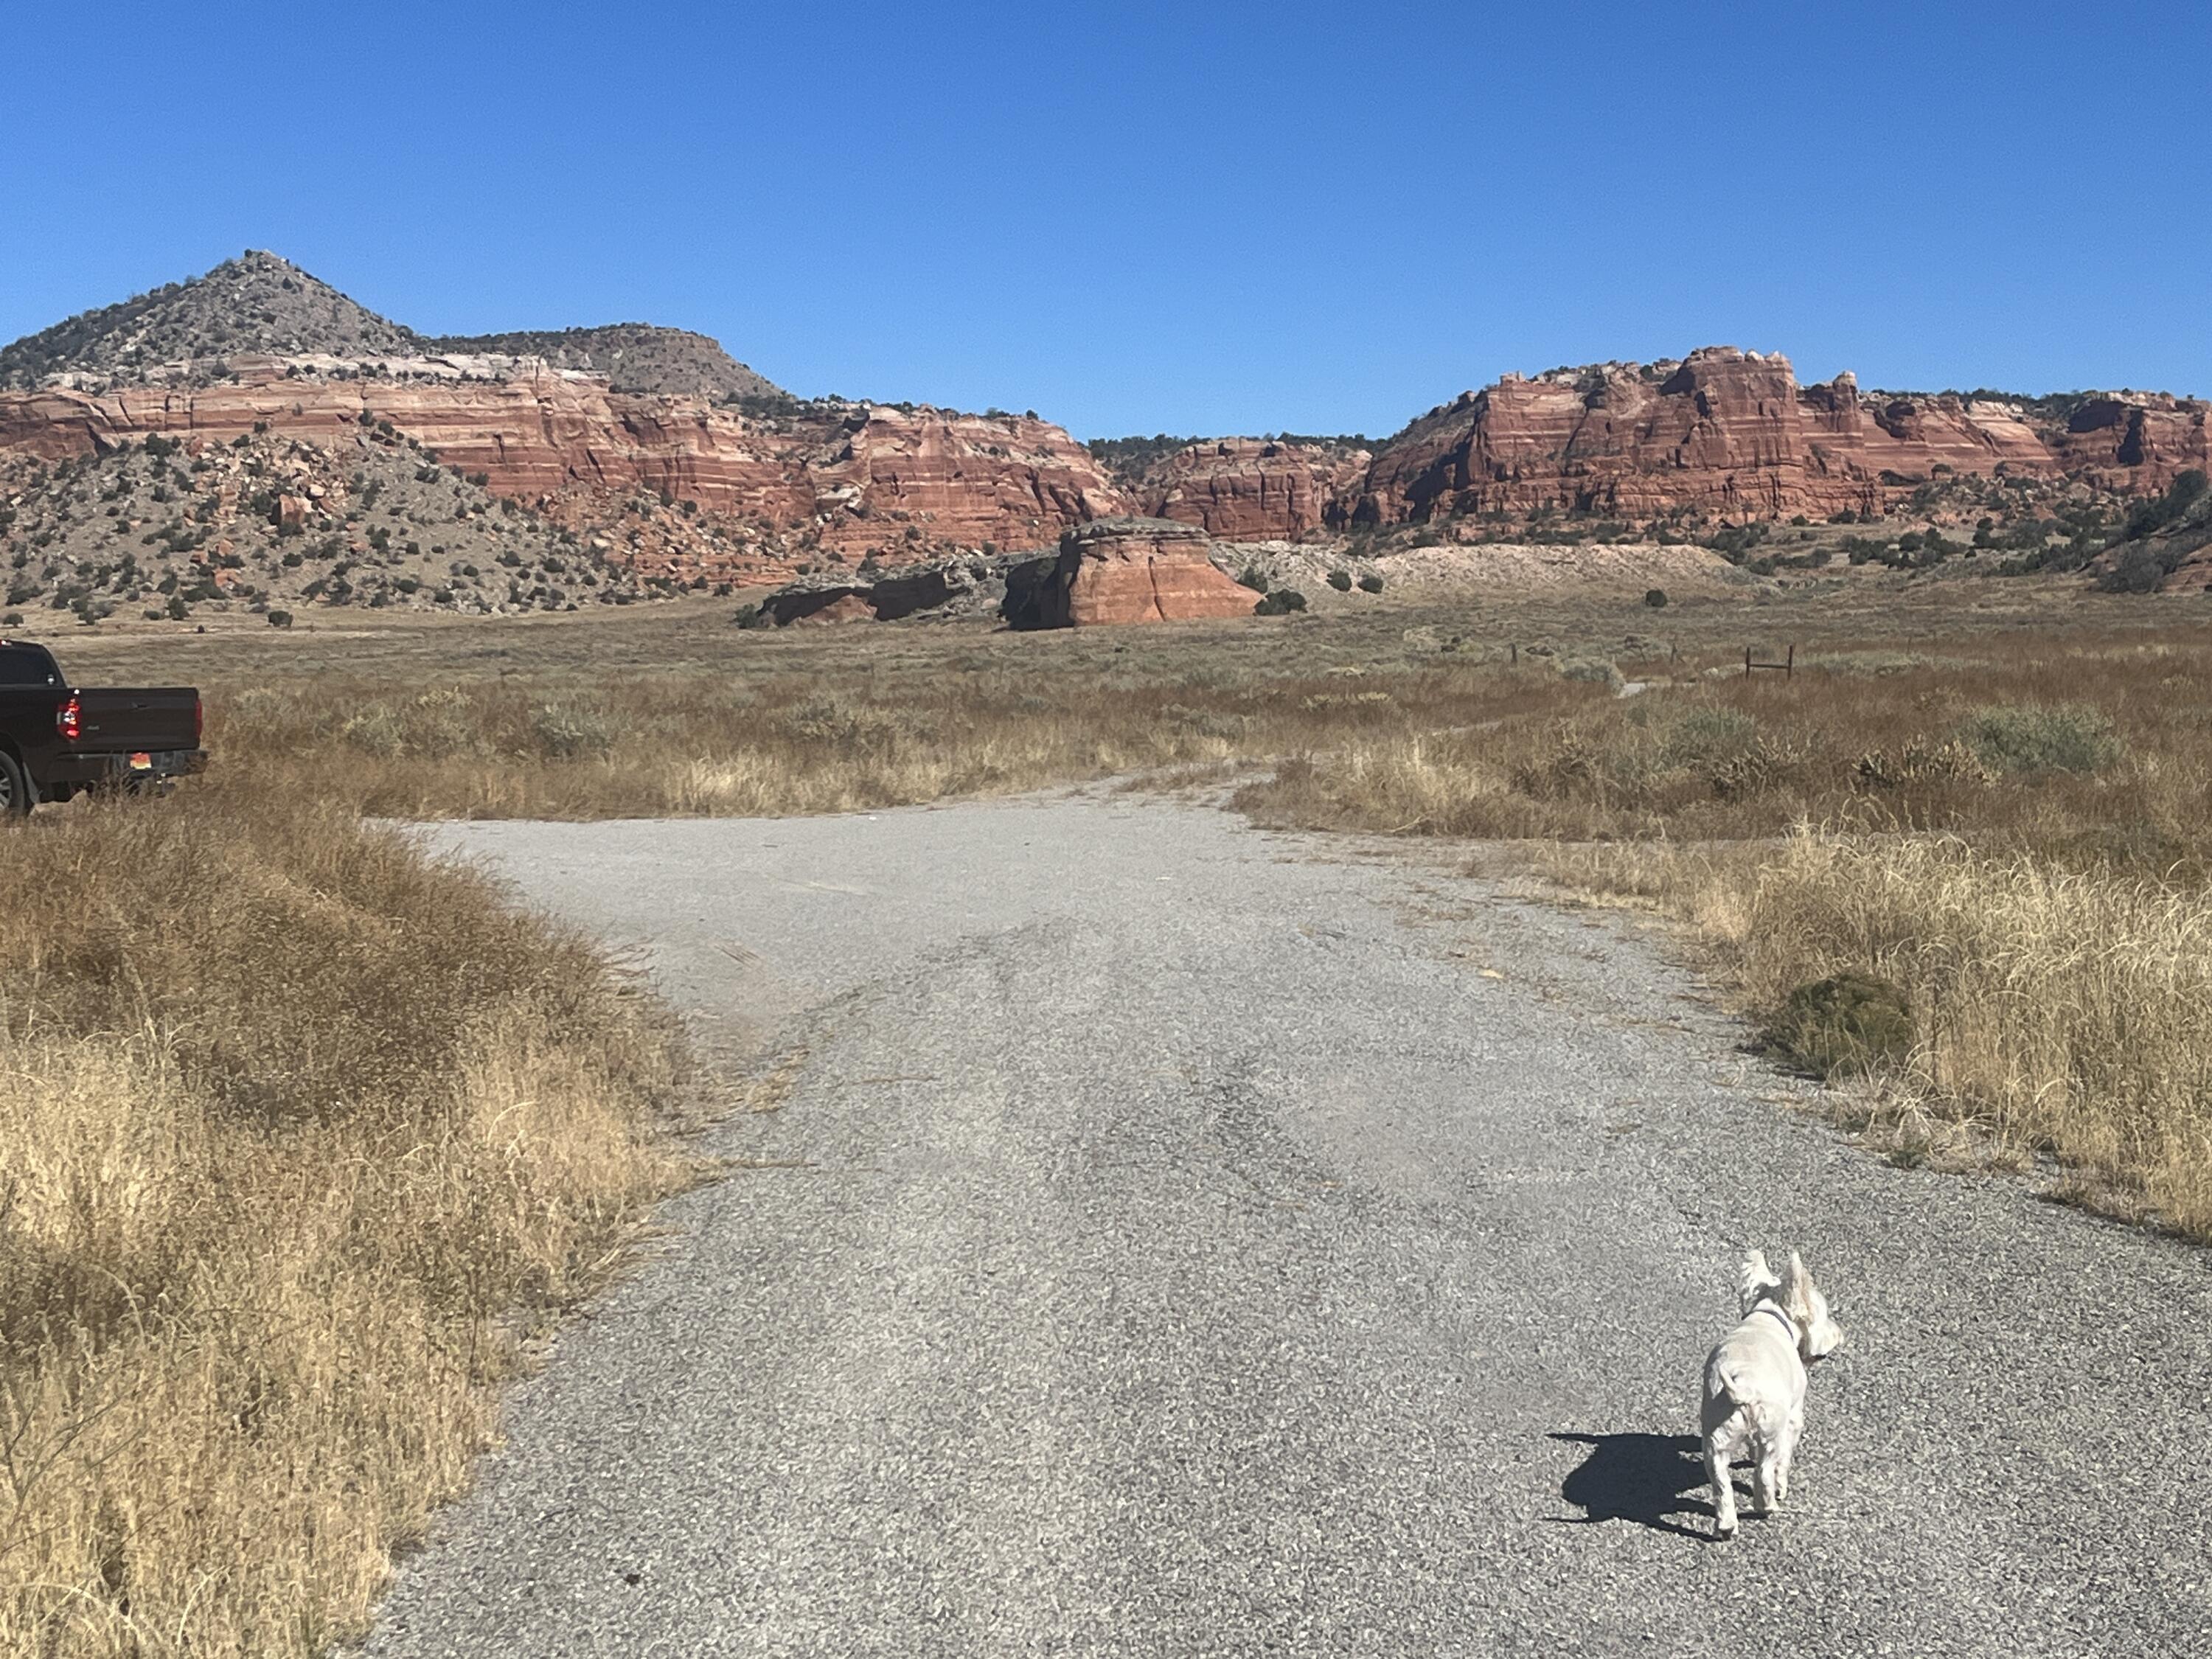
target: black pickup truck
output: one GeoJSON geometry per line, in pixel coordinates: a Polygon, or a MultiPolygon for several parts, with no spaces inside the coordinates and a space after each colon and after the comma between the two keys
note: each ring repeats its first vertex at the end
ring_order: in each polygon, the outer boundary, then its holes
{"type": "Polygon", "coordinates": [[[204,768],[202,699],[195,688],[90,689],[71,686],[51,653],[36,643],[0,641],[0,817],[20,817],[41,801],[63,801],[84,790],[105,785],[136,787],[204,768]]]}

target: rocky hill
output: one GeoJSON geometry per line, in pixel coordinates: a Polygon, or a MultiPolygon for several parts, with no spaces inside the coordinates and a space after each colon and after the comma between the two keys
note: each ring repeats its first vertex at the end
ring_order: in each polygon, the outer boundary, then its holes
{"type": "MultiPolygon", "coordinates": [[[[361,447],[398,445],[503,507],[499,524],[526,541],[517,595],[495,582],[483,597],[426,565],[405,590],[351,580],[351,592],[474,609],[543,603],[529,574],[585,551],[625,573],[623,581],[568,585],[562,602],[617,601],[633,594],[1051,545],[1066,527],[1127,507],[1095,460],[1060,428],[1032,417],[791,398],[699,335],[634,324],[557,333],[430,338],[375,316],[273,255],[251,254],[197,279],[74,319],[8,348],[9,387],[0,387],[0,486],[13,524],[0,526],[0,549],[61,589],[79,586],[69,569],[114,568],[125,548],[116,522],[195,558],[222,539],[252,568],[266,502],[236,521],[232,504],[201,502],[183,526],[111,481],[87,494],[84,469],[173,445],[187,471],[226,466],[231,448],[283,443],[290,463],[321,453],[343,475],[359,468],[361,447]]],[[[457,533],[428,539],[375,521],[354,501],[318,532],[358,568],[381,568],[385,538],[453,564],[457,533]]],[[[300,567],[279,562],[255,597],[289,598],[300,567]]],[[[327,581],[306,599],[342,599],[348,591],[327,581]]],[[[432,510],[441,526],[483,516],[432,510]]]]}
{"type": "Polygon", "coordinates": [[[1134,493],[1148,515],[1198,525],[1219,540],[1300,539],[1328,532],[1340,501],[1362,487],[1374,456],[1361,439],[1285,438],[1275,439],[1230,438],[1195,441],[1151,463],[1133,482],[1134,493]]]}
{"type": "Polygon", "coordinates": [[[617,392],[702,396],[712,399],[789,399],[789,394],[729,355],[716,340],[685,331],[635,322],[553,331],[522,331],[477,336],[436,336],[422,342],[426,349],[441,354],[472,354],[540,358],[555,367],[605,377],[617,392]]]}
{"type": "Polygon", "coordinates": [[[383,319],[273,253],[250,251],[199,276],[75,316],[0,349],[0,389],[28,389],[58,376],[86,376],[120,384],[158,377],[173,369],[204,374],[235,356],[323,356],[345,359],[413,354],[421,344],[411,331],[383,319]]]}
{"type": "Polygon", "coordinates": [[[365,428],[334,444],[250,432],[226,443],[177,442],[155,434],[55,465],[0,453],[0,542],[15,550],[3,573],[0,625],[33,611],[69,611],[88,623],[114,616],[184,621],[210,613],[286,611],[315,604],[492,615],[629,602],[676,591],[670,578],[649,576],[601,544],[491,492],[388,428],[365,428]]]}

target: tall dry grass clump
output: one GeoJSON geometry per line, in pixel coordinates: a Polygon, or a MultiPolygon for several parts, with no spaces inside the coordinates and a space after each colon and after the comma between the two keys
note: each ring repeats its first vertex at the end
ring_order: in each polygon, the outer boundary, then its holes
{"type": "Polygon", "coordinates": [[[2081,1194],[2112,1207],[2147,1213],[2187,1235],[2212,1240],[2212,894],[2200,884],[2177,885],[2106,865],[2073,867],[2028,852],[1982,853],[1956,836],[1863,838],[1806,831],[1771,850],[1585,848],[1553,854],[1553,870],[1586,889],[1638,895],[1691,921],[1717,946],[1753,1010],[1771,1017],[1798,988],[1843,973],[1870,975],[1903,989],[1913,1033],[1895,1080],[1927,1107],[1968,1120],[2016,1146],[2053,1155],[2085,1177],[2081,1194]]]}
{"type": "Polygon", "coordinates": [[[648,1119],[677,1083],[678,1049],[650,1005],[577,937],[510,908],[487,880],[301,796],[256,794],[210,781],[162,802],[98,804],[0,829],[0,889],[9,896],[9,947],[0,957],[0,1652],[39,1656],[310,1654],[362,1626],[392,1547],[458,1490],[532,1325],[600,1280],[637,1213],[680,1173],[648,1119]]]}

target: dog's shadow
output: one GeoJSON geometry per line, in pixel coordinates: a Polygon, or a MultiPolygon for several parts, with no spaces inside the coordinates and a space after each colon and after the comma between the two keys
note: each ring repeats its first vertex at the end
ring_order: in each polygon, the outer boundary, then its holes
{"type": "Polygon", "coordinates": [[[1706,1542],[1712,1541],[1711,1532],[1694,1530],[1673,1518],[1679,1515],[1712,1516],[1711,1504],[1700,1495],[1707,1482],[1696,1436],[1641,1433],[1593,1434],[1559,1432],[1548,1437],[1554,1441],[1589,1447],[1589,1455],[1562,1483],[1561,1496],[1583,1514],[1557,1518],[1577,1525],[1619,1520],[1706,1542]]]}

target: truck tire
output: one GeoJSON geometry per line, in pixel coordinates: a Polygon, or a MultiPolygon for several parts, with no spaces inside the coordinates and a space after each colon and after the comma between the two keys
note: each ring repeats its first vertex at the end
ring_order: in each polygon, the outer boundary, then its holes
{"type": "Polygon", "coordinates": [[[4,750],[0,750],[0,818],[20,817],[27,814],[34,803],[33,793],[29,780],[19,763],[4,750]]]}

